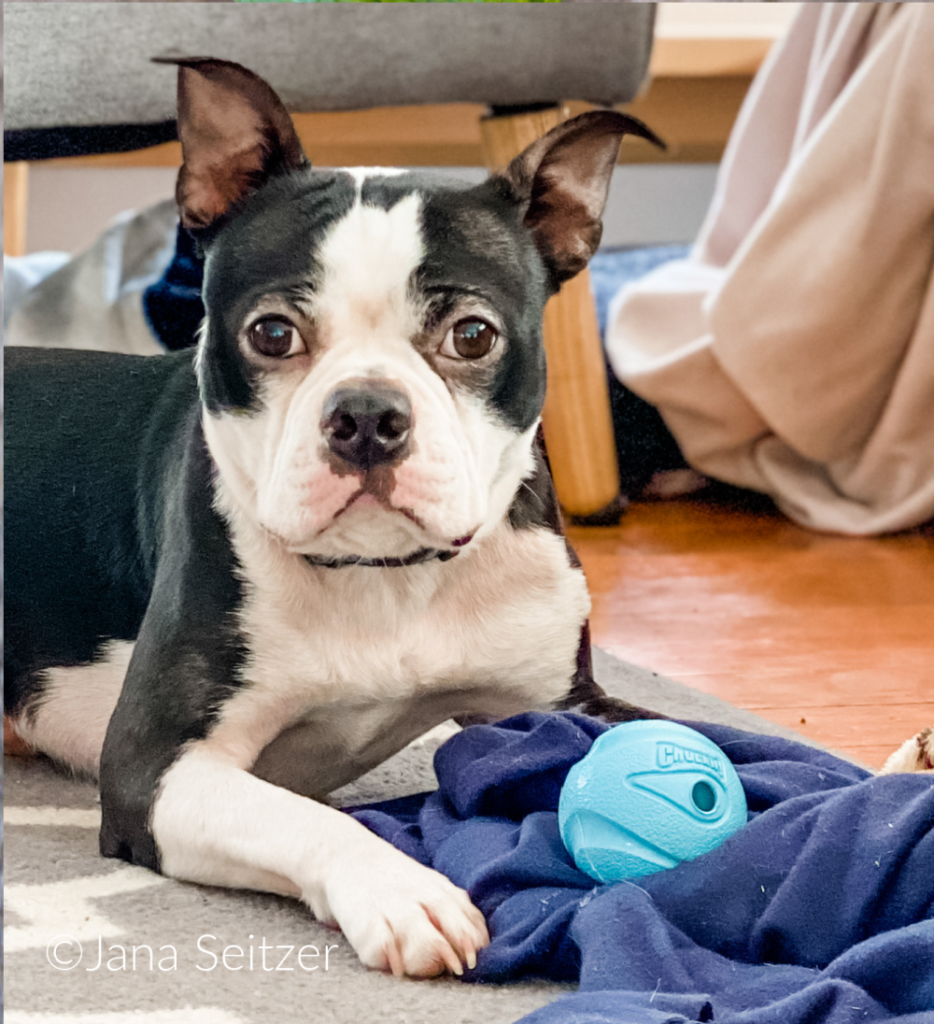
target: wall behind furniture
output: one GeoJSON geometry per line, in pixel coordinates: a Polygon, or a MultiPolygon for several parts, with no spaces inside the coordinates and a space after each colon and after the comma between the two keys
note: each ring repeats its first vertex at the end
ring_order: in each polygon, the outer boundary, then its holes
{"type": "MultiPolygon", "coordinates": [[[[125,211],[139,208],[173,196],[176,172],[173,168],[137,168],[53,167],[35,163],[30,168],[27,228],[27,252],[58,250],[74,253],[89,245],[114,217],[125,211]]],[[[690,242],[697,232],[712,193],[717,166],[706,164],[639,165],[618,166],[614,174],[605,222],[603,246],[690,242]]],[[[486,172],[476,168],[434,168],[435,173],[449,173],[480,181],[486,172]]]]}

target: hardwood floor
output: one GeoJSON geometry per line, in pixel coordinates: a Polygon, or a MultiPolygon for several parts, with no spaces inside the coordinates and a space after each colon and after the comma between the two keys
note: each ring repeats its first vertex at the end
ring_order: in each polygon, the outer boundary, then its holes
{"type": "Polygon", "coordinates": [[[595,643],[620,657],[716,695],[809,736],[872,767],[878,767],[897,746],[920,729],[934,724],[934,526],[883,538],[866,539],[817,534],[795,526],[763,500],[732,495],[632,505],[617,528],[570,528],[569,535],[584,565],[593,597],[592,630],[595,643]]]}

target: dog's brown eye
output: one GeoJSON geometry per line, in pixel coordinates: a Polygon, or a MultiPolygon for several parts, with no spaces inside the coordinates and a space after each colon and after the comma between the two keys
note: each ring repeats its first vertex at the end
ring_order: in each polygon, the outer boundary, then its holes
{"type": "Polygon", "coordinates": [[[453,327],[446,338],[441,350],[443,354],[468,359],[478,359],[488,354],[492,349],[498,337],[496,329],[480,318],[472,317],[460,320],[453,327]]]}
{"type": "Polygon", "coordinates": [[[252,346],[261,355],[272,358],[285,358],[299,353],[305,350],[300,333],[289,321],[279,318],[268,318],[255,323],[250,330],[249,338],[252,346]]]}

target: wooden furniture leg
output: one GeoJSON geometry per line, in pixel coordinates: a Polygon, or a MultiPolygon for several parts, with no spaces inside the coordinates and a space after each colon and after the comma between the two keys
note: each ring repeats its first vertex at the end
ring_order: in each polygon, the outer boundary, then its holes
{"type": "Polygon", "coordinates": [[[25,162],[5,163],[3,178],[4,210],[4,252],[11,256],[20,256],[26,253],[26,213],[28,178],[28,164],[25,162]]]}
{"type": "MultiPolygon", "coordinates": [[[[548,386],[543,415],[544,432],[558,499],[567,513],[573,516],[590,516],[607,509],[617,501],[620,485],[604,358],[587,269],[565,283],[545,308],[544,338],[548,367],[548,386]]],[[[492,170],[501,169],[524,148],[568,116],[564,108],[554,107],[520,113],[495,113],[480,120],[485,163],[492,170]]]]}

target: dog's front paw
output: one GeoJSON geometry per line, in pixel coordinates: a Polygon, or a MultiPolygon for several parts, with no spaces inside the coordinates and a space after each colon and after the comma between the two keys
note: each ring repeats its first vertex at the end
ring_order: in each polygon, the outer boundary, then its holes
{"type": "Polygon", "coordinates": [[[346,863],[335,866],[325,887],[331,913],[364,964],[372,968],[415,977],[431,977],[448,971],[461,976],[464,963],[471,969],[476,965],[476,952],[490,943],[483,916],[466,893],[441,874],[418,863],[387,844],[376,858],[348,858],[346,863]]]}
{"type": "Polygon", "coordinates": [[[919,733],[913,738],[905,742],[895,753],[890,756],[881,770],[880,774],[892,774],[897,773],[934,771],[934,728],[928,728],[919,733]]]}

